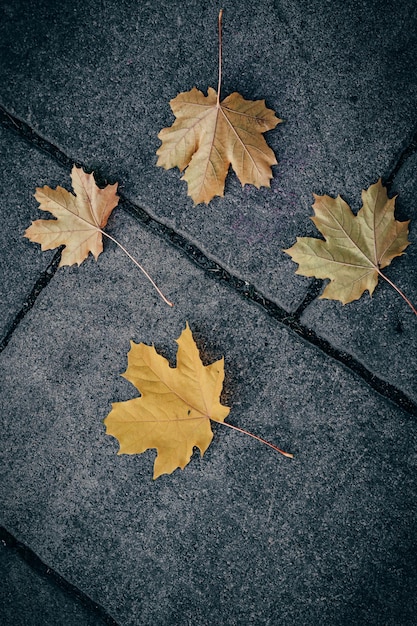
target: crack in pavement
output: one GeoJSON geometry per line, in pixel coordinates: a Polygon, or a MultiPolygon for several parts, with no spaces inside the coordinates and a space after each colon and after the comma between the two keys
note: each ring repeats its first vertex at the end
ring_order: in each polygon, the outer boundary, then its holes
{"type": "MultiPolygon", "coordinates": [[[[152,232],[167,241],[178,249],[209,276],[213,279],[226,284],[247,300],[263,308],[267,314],[292,331],[309,344],[315,346],[329,357],[346,367],[355,375],[386,399],[417,418],[417,404],[401,390],[377,376],[347,352],[338,349],[325,339],[321,338],[311,329],[301,324],[300,319],[302,314],[309,305],[321,292],[323,281],[312,280],[304,298],[294,313],[290,313],[265,296],[252,284],[232,274],[183,236],[136,205],[119,192],[120,201],[118,206],[133,217],[152,232]]],[[[7,112],[0,104],[0,122],[2,126],[12,130],[29,143],[51,156],[70,170],[74,164],[82,168],[82,163],[74,161],[50,142],[43,138],[26,123],[7,112]]],[[[0,353],[9,342],[16,328],[34,304],[40,292],[47,286],[57,270],[61,252],[57,252],[49,266],[40,276],[22,308],[18,313],[0,344],[0,353]]],[[[390,186],[399,170],[405,162],[417,149],[417,130],[410,141],[400,154],[391,173],[386,180],[386,186],[390,186]]],[[[99,183],[108,182],[99,179],[99,183]]]]}
{"type": "Polygon", "coordinates": [[[102,622],[108,626],[119,626],[119,624],[107,613],[103,607],[94,601],[77,587],[72,584],[65,579],[53,569],[42,561],[36,553],[23,543],[19,541],[3,527],[0,527],[0,540],[6,548],[15,553],[34,571],[42,578],[48,581],[52,585],[63,591],[76,600],[87,610],[91,613],[100,618],[102,622]]]}
{"type": "Polygon", "coordinates": [[[27,297],[22,307],[13,320],[9,328],[4,336],[0,341],[0,353],[5,349],[12,337],[15,330],[22,320],[35,304],[37,298],[41,292],[49,283],[57,271],[61,256],[61,249],[56,252],[52,260],[44,271],[40,275],[38,279],[35,283],[30,293],[27,297]]]}
{"type": "Polygon", "coordinates": [[[384,183],[389,190],[393,183],[395,178],[402,167],[409,157],[411,157],[417,150],[417,125],[413,132],[413,134],[410,140],[400,153],[396,161],[384,183]]]}

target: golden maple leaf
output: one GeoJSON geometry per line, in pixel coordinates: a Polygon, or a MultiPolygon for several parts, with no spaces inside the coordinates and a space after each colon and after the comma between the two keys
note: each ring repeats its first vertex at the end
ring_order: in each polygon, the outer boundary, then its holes
{"type": "Polygon", "coordinates": [[[399,289],[381,273],[381,269],[387,267],[395,257],[400,256],[409,244],[407,239],[409,221],[401,222],[394,219],[395,197],[389,199],[385,188],[380,180],[362,192],[363,206],[355,217],[348,205],[341,197],[315,196],[314,210],[316,215],[311,218],[324,237],[325,241],[308,237],[297,238],[297,243],[285,250],[299,266],[297,273],[305,276],[331,280],[320,297],[340,301],[345,304],[357,299],[367,290],[372,295],[380,276],[389,282],[402,296],[415,312],[415,310],[399,289]]]}
{"type": "Polygon", "coordinates": [[[156,164],[167,169],[176,167],[185,172],[182,178],[188,182],[188,194],[196,204],[207,203],[216,195],[223,196],[226,177],[231,164],[242,185],[248,183],[258,187],[265,186],[269,187],[272,176],[271,166],[277,164],[274,153],[268,146],[262,134],[274,128],[281,120],[277,118],[272,110],[266,108],[264,100],[252,101],[246,100],[238,93],[232,93],[219,104],[216,91],[209,87],[207,96],[194,87],[191,91],[180,94],[169,103],[176,119],[172,126],[161,131],[158,136],[162,143],[156,154],[160,156],[156,164]]]}
{"type": "Polygon", "coordinates": [[[185,170],[182,179],[188,182],[188,194],[193,199],[194,204],[207,203],[216,195],[223,196],[226,176],[231,165],[242,185],[252,184],[258,188],[262,186],[269,187],[272,176],[271,166],[277,164],[274,153],[268,146],[262,134],[276,127],[282,120],[276,117],[274,111],[266,108],[264,100],[250,101],[245,99],[237,92],[232,93],[221,102],[220,95],[222,75],[222,9],[218,16],[219,33],[219,75],[217,92],[210,86],[207,97],[195,87],[189,91],[181,93],[169,102],[176,119],[171,127],[161,130],[158,136],[162,143],[157,152],[158,157],[157,165],[167,169],[178,167],[181,172],[185,170]]]}
{"type": "Polygon", "coordinates": [[[40,204],[40,209],[51,213],[56,219],[34,221],[24,234],[31,241],[41,244],[42,250],[53,249],[65,244],[59,266],[81,264],[88,256],[90,251],[96,259],[103,250],[102,231],[113,209],[117,206],[119,199],[116,194],[117,184],[109,185],[102,189],[96,185],[93,174],[87,174],[80,168],[74,166],[71,172],[72,186],[76,195],[59,186],[54,190],[47,186],[36,189],[35,197],[40,204]]]}
{"type": "Polygon", "coordinates": [[[203,365],[188,323],[178,339],[177,367],[172,369],[166,359],[157,353],[154,347],[131,342],[131,348],[128,354],[128,367],[123,376],[132,383],[141,392],[141,397],[112,404],[112,410],[105,419],[106,433],[118,439],[120,446],[118,454],[139,454],[150,448],[156,448],[157,452],[154,467],[154,479],[165,473],[169,474],[179,467],[183,469],[190,461],[194,446],[199,448],[202,456],[214,438],[209,421],[223,422],[231,410],[219,402],[224,376],[224,362],[223,358],[207,366],[203,365]]]}

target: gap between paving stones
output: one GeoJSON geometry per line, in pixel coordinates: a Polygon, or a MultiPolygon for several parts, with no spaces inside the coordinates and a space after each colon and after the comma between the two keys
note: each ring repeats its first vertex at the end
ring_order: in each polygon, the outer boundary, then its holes
{"type": "Polygon", "coordinates": [[[44,271],[40,275],[30,293],[26,298],[24,304],[13,320],[9,328],[4,336],[0,341],[0,354],[10,341],[15,330],[21,321],[34,305],[38,296],[41,292],[49,283],[57,271],[61,256],[61,252],[59,249],[55,254],[52,260],[44,271]]]}
{"type": "Polygon", "coordinates": [[[47,580],[53,585],[80,603],[86,609],[100,619],[100,623],[106,624],[109,626],[119,626],[117,622],[99,605],[77,587],[73,585],[61,576],[52,568],[46,564],[26,545],[19,541],[3,527],[0,527],[0,540],[6,548],[14,552],[37,574],[42,578],[47,580]]]}
{"type": "Polygon", "coordinates": [[[411,157],[417,150],[417,125],[410,140],[410,141],[400,154],[388,177],[385,181],[385,184],[388,189],[389,190],[393,183],[396,176],[409,157],[411,157]]]}
{"type": "MultiPolygon", "coordinates": [[[[289,313],[257,290],[254,285],[232,274],[211,258],[184,236],[150,215],[142,208],[137,206],[118,191],[120,198],[118,207],[134,217],[142,224],[147,226],[151,231],[169,242],[181,251],[212,278],[221,282],[225,282],[246,299],[260,306],[273,318],[294,332],[310,344],[314,345],[331,358],[342,364],[359,377],[381,395],[412,415],[417,417],[417,404],[398,388],[378,377],[348,353],[338,349],[325,339],[320,337],[311,329],[301,324],[300,319],[303,312],[318,296],[322,288],[322,281],[312,280],[305,297],[294,313],[289,313]]],[[[0,105],[0,121],[1,125],[16,132],[22,139],[51,156],[70,171],[74,163],[64,152],[34,131],[26,122],[15,117],[0,105]]],[[[0,352],[7,346],[17,326],[34,304],[42,289],[47,286],[57,270],[61,255],[59,250],[36,282],[24,305],[15,317],[9,329],[0,343],[0,352]]],[[[417,151],[417,128],[407,145],[400,153],[385,184],[389,190],[397,174],[408,158],[417,151]]],[[[95,171],[96,180],[100,185],[109,182],[102,180],[95,171]]],[[[82,163],[76,162],[77,166],[82,167],[82,163]]]]}

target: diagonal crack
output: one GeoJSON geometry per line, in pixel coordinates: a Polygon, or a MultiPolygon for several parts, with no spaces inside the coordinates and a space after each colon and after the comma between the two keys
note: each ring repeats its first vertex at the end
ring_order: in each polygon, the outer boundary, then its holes
{"type": "Polygon", "coordinates": [[[0,341],[0,354],[5,348],[11,339],[14,332],[17,327],[36,302],[37,298],[41,292],[49,283],[57,271],[61,256],[61,250],[58,250],[55,254],[52,260],[44,271],[40,275],[30,293],[26,298],[22,307],[13,320],[9,328],[4,336],[0,341]]]}
{"type": "Polygon", "coordinates": [[[389,174],[385,179],[385,185],[389,190],[393,183],[395,178],[406,161],[410,157],[417,151],[417,125],[409,141],[399,154],[389,174]]]}
{"type": "Polygon", "coordinates": [[[15,553],[34,571],[42,578],[49,581],[49,583],[64,592],[75,600],[99,620],[99,624],[105,624],[108,626],[119,626],[115,620],[105,611],[105,609],[94,601],[79,589],[70,583],[49,566],[42,561],[28,546],[19,541],[3,527],[0,527],[0,540],[7,548],[15,553]]]}
{"type": "MultiPolygon", "coordinates": [[[[308,306],[320,294],[322,281],[312,280],[305,297],[294,313],[290,313],[265,296],[252,284],[232,274],[185,237],[152,216],[129,200],[119,191],[120,201],[118,206],[132,216],[149,230],[176,247],[209,276],[214,280],[225,283],[241,296],[265,310],[271,317],[288,328],[309,344],[315,346],[328,356],[346,367],[358,377],[385,398],[410,414],[417,417],[417,404],[398,388],[378,377],[348,353],[338,349],[300,322],[301,315],[308,306]]],[[[0,104],[0,121],[1,125],[14,131],[22,138],[49,155],[70,170],[74,163],[65,153],[37,133],[27,124],[9,113],[0,104]]],[[[49,267],[39,278],[25,304],[14,320],[6,336],[0,344],[0,351],[7,345],[16,327],[34,304],[40,292],[49,282],[57,269],[60,253],[57,253],[49,267]]],[[[393,179],[405,161],[417,149],[417,131],[408,146],[403,150],[387,180],[388,185],[392,184],[393,179]]],[[[75,162],[81,168],[83,163],[75,162]]]]}
{"type": "MultiPolygon", "coordinates": [[[[391,170],[386,177],[381,180],[387,189],[389,195],[396,176],[408,158],[412,156],[417,150],[417,125],[406,145],[401,151],[397,157],[391,170]]],[[[321,293],[323,281],[313,280],[307,289],[306,295],[294,314],[299,318],[312,301],[321,293]]]]}

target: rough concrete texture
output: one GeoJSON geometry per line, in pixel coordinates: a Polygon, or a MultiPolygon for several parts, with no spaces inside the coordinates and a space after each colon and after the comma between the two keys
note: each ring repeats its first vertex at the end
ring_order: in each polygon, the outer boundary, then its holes
{"type": "Polygon", "coordinates": [[[13,319],[25,303],[27,297],[40,273],[45,271],[54,254],[49,251],[42,255],[23,235],[33,219],[40,217],[36,202],[32,197],[36,187],[47,183],[56,186],[61,180],[53,173],[58,169],[51,160],[23,142],[15,140],[14,134],[5,129],[0,135],[2,162],[0,170],[0,198],[2,227],[0,231],[0,244],[2,252],[0,256],[0,269],[2,286],[0,304],[0,331],[2,337],[12,323],[13,319]]]}
{"type": "Polygon", "coordinates": [[[41,572],[35,567],[28,565],[27,560],[19,554],[19,551],[0,542],[0,549],[1,571],[7,575],[3,577],[0,593],[2,613],[1,612],[2,623],[9,625],[19,624],[29,626],[104,626],[109,623],[106,617],[102,618],[96,611],[83,603],[83,598],[77,598],[74,593],[70,594],[67,590],[60,587],[58,582],[53,579],[46,568],[45,572],[41,572]]]}
{"type": "MultiPolygon", "coordinates": [[[[265,624],[414,626],[417,612],[416,503],[416,379],[417,319],[388,285],[380,284],[373,295],[346,306],[314,299],[310,281],[294,275],[295,265],[280,251],[301,235],[312,235],[311,192],[341,195],[357,211],[362,190],[382,175],[390,182],[390,194],[398,193],[398,219],[415,219],[416,189],[415,125],[416,77],[411,68],[415,55],[417,11],[413,3],[333,2],[224,2],[224,93],[237,90],[249,98],[262,98],[287,121],[266,136],[280,159],[270,190],[242,189],[233,174],[227,181],[225,198],[194,208],[178,172],[155,168],[158,130],[172,122],[167,102],[181,90],[217,84],[216,22],[218,2],[33,2],[3,2],[2,15],[1,121],[2,193],[2,336],[8,338],[0,357],[0,409],[2,440],[2,525],[68,583],[68,589],[53,589],[4,546],[3,573],[9,578],[4,597],[11,625],[32,624],[38,610],[62,622],[77,592],[103,608],[103,619],[121,626],[265,624]],[[152,481],[153,450],[137,456],[117,455],[118,441],[106,435],[103,421],[114,403],[139,394],[120,374],[126,369],[130,340],[152,344],[174,364],[177,338],[188,320],[206,364],[225,355],[224,403],[232,407],[228,420],[295,454],[293,461],[229,428],[214,424],[214,441],[202,459],[196,452],[186,469],[152,481]],[[175,229],[171,234],[139,219],[125,200],[112,214],[107,228],[145,267],[176,306],[168,308],[137,269],[111,241],[96,263],[91,257],[79,267],[50,269],[49,280],[41,280],[54,255],[20,237],[32,219],[42,217],[32,196],[36,185],[69,186],[72,160],[95,169],[100,179],[119,180],[123,196],[175,229]],[[223,280],[224,268],[252,283],[283,309],[241,295],[232,280],[223,280]],[[207,272],[195,261],[201,250],[220,264],[207,272]],[[334,349],[351,355],[344,366],[334,349]],[[182,233],[194,248],[181,243],[174,235],[182,233]],[[381,396],[377,380],[391,384],[381,396]]],[[[386,273],[416,302],[415,225],[412,220],[408,253],[394,261],[386,273]]]]}
{"type": "MultiPolygon", "coordinates": [[[[305,310],[301,318],[302,322],[330,341],[335,346],[350,353],[371,371],[381,378],[394,383],[417,402],[417,369],[414,357],[417,351],[417,332],[414,314],[401,297],[386,283],[381,279],[372,298],[367,293],[357,302],[344,306],[340,303],[323,300],[316,300],[305,310]]],[[[417,155],[413,154],[405,163],[396,176],[391,195],[398,194],[396,216],[400,221],[411,220],[409,238],[410,244],[402,257],[393,260],[392,264],[384,272],[389,279],[394,282],[415,305],[417,301],[417,210],[417,155]]],[[[361,198],[359,193],[355,203],[355,208],[361,207],[361,198]]]]}
{"type": "Polygon", "coordinates": [[[140,258],[146,250],[147,268],[168,291],[176,306],[171,312],[117,248],[110,244],[96,265],[91,259],[79,268],[62,268],[39,296],[35,306],[22,321],[2,355],[2,430],[4,441],[4,525],[60,574],[105,608],[120,624],[255,623],[332,623],[353,620],[377,623],[375,616],[383,616],[385,623],[410,623],[415,611],[415,562],[411,552],[415,527],[415,420],[381,398],[349,372],[275,322],[269,316],[193,266],[182,254],[152,235],[118,210],[111,220],[112,232],[140,258]],[[103,421],[113,402],[137,395],[133,387],[118,375],[125,369],[130,339],[152,343],[173,359],[175,339],[179,334],[188,319],[207,360],[226,356],[226,397],[232,408],[229,421],[268,438],[297,455],[292,462],[242,435],[217,427],[215,441],[202,460],[196,457],[185,471],[151,482],[152,454],[117,457],[117,442],[104,434],[103,421]]]}
{"type": "Polygon", "coordinates": [[[125,195],[178,230],[235,273],[256,284],[262,292],[288,310],[294,310],[302,299],[309,281],[293,279],[294,265],[281,250],[290,246],[298,235],[309,235],[314,229],[306,221],[313,193],[341,194],[354,203],[361,189],[389,173],[397,157],[410,138],[417,104],[417,82],[414,63],[417,52],[417,9],[414,2],[384,2],[345,0],[318,2],[314,0],[281,2],[228,0],[224,1],[224,95],[236,90],[249,99],[263,99],[286,122],[266,136],[278,159],[271,190],[242,187],[233,174],[227,181],[225,199],[217,198],[207,206],[193,206],[178,171],[155,168],[159,130],[173,122],[168,100],[195,86],[204,91],[217,85],[217,26],[218,2],[141,1],[99,2],[93,0],[57,3],[46,0],[5,2],[2,19],[2,50],[5,61],[0,72],[3,105],[64,150],[70,157],[122,182],[125,195]]]}

